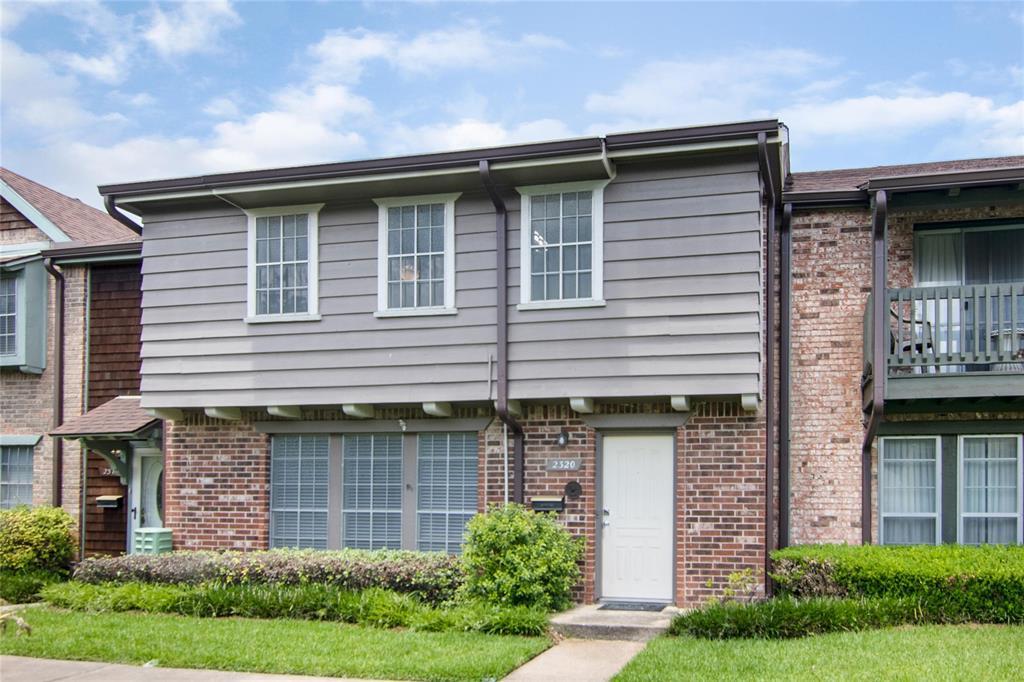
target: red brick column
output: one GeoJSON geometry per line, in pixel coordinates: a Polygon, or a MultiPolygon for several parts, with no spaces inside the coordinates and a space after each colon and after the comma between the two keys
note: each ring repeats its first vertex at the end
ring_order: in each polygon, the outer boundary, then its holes
{"type": "Polygon", "coordinates": [[[248,418],[235,422],[211,419],[202,415],[188,415],[182,422],[165,422],[165,525],[173,530],[174,549],[230,549],[247,550],[266,549],[269,544],[269,437],[256,432],[248,418]]]}
{"type": "Polygon", "coordinates": [[[720,596],[730,574],[750,568],[759,584],[763,582],[765,517],[764,471],[765,461],[765,424],[763,411],[755,415],[744,412],[738,404],[706,402],[696,405],[693,415],[685,426],[679,428],[677,441],[676,600],[680,606],[698,606],[711,597],[720,596]]]}

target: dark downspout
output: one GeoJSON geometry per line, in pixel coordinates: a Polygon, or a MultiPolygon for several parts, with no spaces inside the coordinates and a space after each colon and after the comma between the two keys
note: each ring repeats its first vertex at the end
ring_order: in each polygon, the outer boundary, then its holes
{"type": "Polygon", "coordinates": [[[497,392],[496,410],[498,418],[512,431],[514,448],[513,479],[513,501],[522,504],[525,500],[524,472],[525,458],[524,434],[522,425],[509,413],[507,369],[508,365],[507,238],[507,208],[491,177],[489,162],[481,159],[479,166],[481,180],[495,208],[496,216],[496,282],[497,348],[496,352],[497,392]]]}
{"type": "MultiPolygon", "coordinates": [[[[52,370],[54,377],[54,390],[52,408],[53,413],[52,424],[54,430],[63,423],[63,403],[64,381],[63,371],[65,326],[64,321],[65,279],[61,271],[54,266],[51,258],[44,258],[43,266],[54,279],[57,285],[54,316],[55,333],[54,344],[54,360],[52,370]]],[[[59,437],[53,437],[53,458],[52,503],[55,508],[62,505],[63,456],[63,440],[59,437]]]]}
{"type": "Polygon", "coordinates": [[[117,208],[114,196],[109,195],[104,197],[104,205],[109,215],[130,229],[137,234],[141,234],[142,228],[117,208]]]}
{"type": "Polygon", "coordinates": [[[780,284],[780,332],[779,367],[780,371],[779,402],[779,451],[778,456],[779,478],[779,520],[778,546],[785,549],[790,543],[790,459],[791,421],[791,349],[792,313],[792,232],[792,204],[786,203],[783,208],[781,225],[780,284]]]}
{"type": "Polygon", "coordinates": [[[766,333],[765,338],[766,386],[765,393],[766,415],[765,470],[765,546],[764,568],[766,593],[771,596],[774,587],[770,578],[771,564],[770,554],[775,545],[774,469],[775,441],[775,382],[774,359],[775,333],[775,268],[774,264],[775,246],[775,190],[767,152],[766,134],[762,132],[758,134],[758,157],[762,180],[767,192],[766,279],[766,333]]]}
{"type": "Polygon", "coordinates": [[[862,490],[861,508],[862,544],[870,544],[872,540],[871,517],[872,487],[872,447],[880,424],[885,418],[885,385],[887,373],[886,360],[887,337],[886,333],[888,328],[886,290],[887,250],[886,240],[887,218],[887,194],[885,190],[878,190],[874,198],[873,225],[872,315],[872,408],[868,418],[866,434],[862,446],[861,460],[862,490]]]}

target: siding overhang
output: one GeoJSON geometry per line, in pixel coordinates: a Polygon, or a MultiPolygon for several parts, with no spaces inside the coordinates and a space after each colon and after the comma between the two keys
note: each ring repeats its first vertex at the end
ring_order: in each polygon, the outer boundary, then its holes
{"type": "MultiPolygon", "coordinates": [[[[504,185],[533,184],[604,177],[608,158],[627,163],[629,159],[713,152],[718,150],[742,147],[756,148],[758,134],[767,135],[772,163],[778,167],[784,163],[788,132],[776,119],[629,133],[527,144],[307,166],[250,171],[99,186],[99,191],[113,206],[138,214],[198,200],[221,198],[243,207],[306,201],[311,196],[329,200],[342,200],[348,197],[409,193],[414,184],[417,194],[454,191],[478,184],[479,161],[486,160],[504,185]]],[[[779,182],[773,190],[781,193],[779,182]]]]}

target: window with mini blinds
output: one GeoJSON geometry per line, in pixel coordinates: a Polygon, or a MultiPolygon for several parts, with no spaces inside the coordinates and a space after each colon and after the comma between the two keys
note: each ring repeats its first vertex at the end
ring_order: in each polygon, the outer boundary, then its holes
{"type": "Polygon", "coordinates": [[[271,547],[406,549],[460,553],[465,524],[477,512],[477,433],[452,432],[415,434],[275,435],[271,440],[271,547]]]}

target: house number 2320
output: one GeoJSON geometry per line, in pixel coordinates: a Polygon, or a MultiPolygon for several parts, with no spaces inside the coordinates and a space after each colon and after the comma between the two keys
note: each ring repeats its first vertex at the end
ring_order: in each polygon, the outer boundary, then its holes
{"type": "Polygon", "coordinates": [[[549,471],[578,471],[581,467],[581,460],[577,458],[557,458],[547,460],[547,464],[546,469],[549,471]]]}

